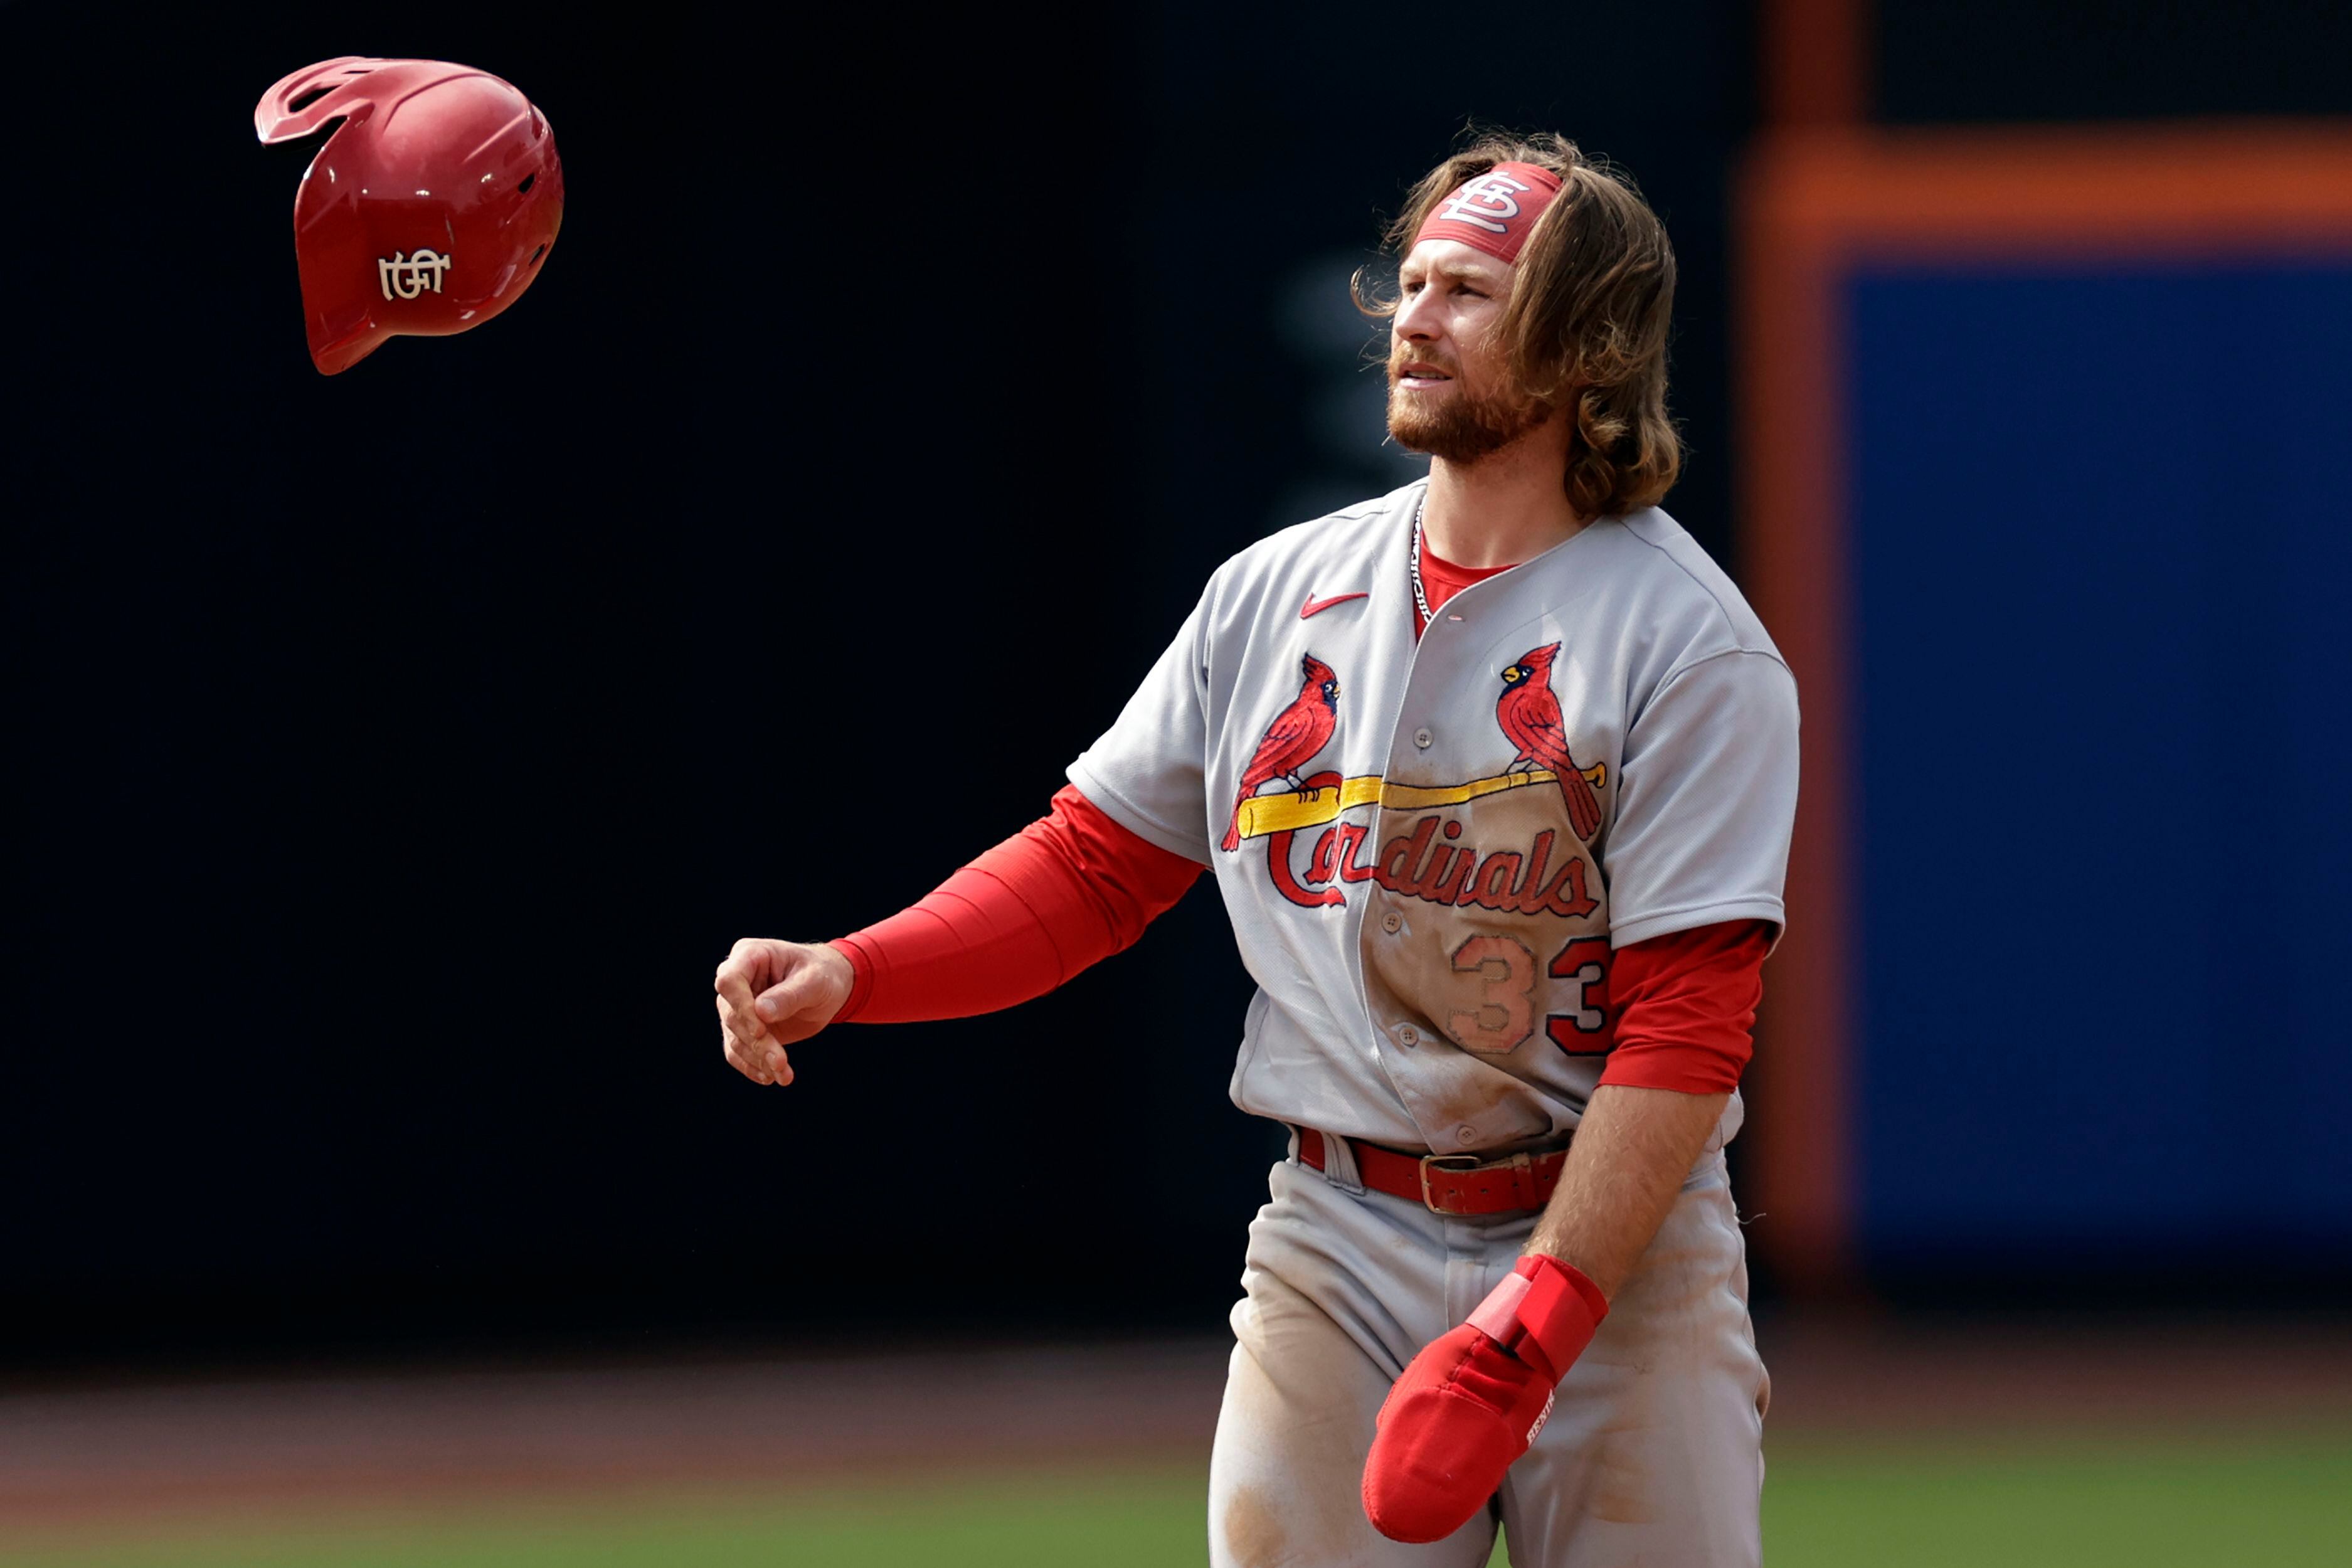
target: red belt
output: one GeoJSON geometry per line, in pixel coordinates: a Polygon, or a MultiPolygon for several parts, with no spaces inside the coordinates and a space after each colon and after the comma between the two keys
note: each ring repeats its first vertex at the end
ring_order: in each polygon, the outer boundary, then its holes
{"type": "MultiPolygon", "coordinates": [[[[1568,1154],[1566,1148],[1488,1161],[1474,1154],[1414,1156],[1357,1141],[1349,1141],[1359,1174],[1366,1188],[1423,1204],[1434,1213],[1454,1216],[1532,1212],[1544,1207],[1555,1187],[1568,1154]]],[[[1303,1127],[1297,1135],[1300,1162],[1318,1170],[1327,1170],[1325,1133],[1303,1127]]]]}

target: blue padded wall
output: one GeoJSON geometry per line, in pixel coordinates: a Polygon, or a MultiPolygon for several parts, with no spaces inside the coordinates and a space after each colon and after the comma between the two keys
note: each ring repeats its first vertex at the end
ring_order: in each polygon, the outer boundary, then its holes
{"type": "Polygon", "coordinates": [[[1860,1239],[1869,1263],[1895,1267],[2021,1249],[2104,1268],[2189,1247],[2223,1253],[2352,1244],[2352,1029],[2339,1003],[2352,884],[2352,668],[2341,635],[2352,586],[2352,262],[1862,270],[1847,287],[1849,483],[1855,595],[1860,1239]]]}

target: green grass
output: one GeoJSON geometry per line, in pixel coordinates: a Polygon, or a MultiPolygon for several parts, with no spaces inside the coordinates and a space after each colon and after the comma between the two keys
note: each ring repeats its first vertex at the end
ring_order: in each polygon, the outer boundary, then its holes
{"type": "Polygon", "coordinates": [[[5,1568],[704,1568],[779,1564],[824,1568],[899,1568],[903,1564],[1091,1568],[1199,1568],[1205,1557],[1204,1475],[1193,1470],[1110,1471],[1084,1479],[1014,1478],[993,1483],[917,1481],[898,1488],[866,1481],[835,1494],[798,1491],[773,1501],[583,1501],[572,1510],[544,1500],[504,1510],[485,1506],[436,1520],[383,1513],[361,1521],[319,1521],[267,1531],[215,1526],[202,1532],[100,1546],[63,1542],[26,1553],[0,1550],[5,1568]]]}
{"type": "Polygon", "coordinates": [[[2352,1563],[2352,1433],[2155,1438],[2107,1433],[2039,1444],[1884,1442],[1866,1448],[1839,1445],[1769,1447],[1764,1521],[1767,1562],[1799,1568],[2342,1568],[2352,1563]]]}
{"type": "MultiPolygon", "coordinates": [[[[0,1545],[4,1568],[732,1568],[740,1564],[804,1564],[820,1568],[1197,1568],[1204,1562],[1203,1477],[1198,1466],[949,1481],[934,1479],[794,1492],[766,1500],[604,1500],[571,1505],[543,1500],[425,1518],[411,1515],[212,1527],[199,1533],[0,1545]]],[[[2333,1568],[2352,1563],[2352,1434],[2159,1439],[2105,1434],[2034,1445],[1890,1438],[1866,1445],[1786,1440],[1770,1447],[1765,1518],[1767,1561],[1780,1568],[2333,1568]]]]}

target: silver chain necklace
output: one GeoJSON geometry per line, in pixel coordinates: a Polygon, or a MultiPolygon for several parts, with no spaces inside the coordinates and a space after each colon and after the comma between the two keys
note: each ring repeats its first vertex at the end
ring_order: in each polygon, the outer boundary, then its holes
{"type": "Polygon", "coordinates": [[[1433,616],[1425,593],[1422,571],[1423,536],[1422,518],[1426,498],[1426,490],[1417,502],[1412,527],[1411,559],[1411,584],[1416,606],[1423,627],[1433,621],[1433,616]]]}

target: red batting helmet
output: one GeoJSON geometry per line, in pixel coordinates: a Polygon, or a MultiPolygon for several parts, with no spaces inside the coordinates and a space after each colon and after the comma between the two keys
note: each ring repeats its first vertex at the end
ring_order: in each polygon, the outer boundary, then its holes
{"type": "Polygon", "coordinates": [[[528,288],[557,235],[563,204],[561,165],[547,120],[515,88],[489,73],[447,62],[340,57],[292,72],[265,93],[255,111],[257,132],[265,144],[297,140],[337,121],[304,175],[293,212],[297,254],[310,353],[320,373],[332,375],[362,360],[391,335],[450,335],[476,327],[506,309],[528,288]]]}

